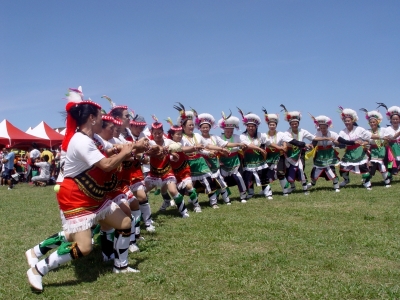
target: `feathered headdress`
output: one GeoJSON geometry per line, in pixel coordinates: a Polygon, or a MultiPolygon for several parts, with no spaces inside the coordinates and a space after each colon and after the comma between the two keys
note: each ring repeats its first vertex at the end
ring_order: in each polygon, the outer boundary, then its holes
{"type": "Polygon", "coordinates": [[[298,111],[293,111],[289,112],[283,104],[282,104],[279,106],[283,108],[282,111],[284,111],[285,116],[285,120],[290,123],[293,121],[295,121],[300,122],[301,118],[302,117],[300,112],[298,111]]]}
{"type": "Polygon", "coordinates": [[[232,113],[230,109],[230,114],[227,116],[225,116],[225,114],[222,110],[222,113],[221,111],[222,117],[218,122],[218,126],[222,129],[228,128],[232,128],[239,129],[239,118],[232,116],[232,113]]]}
{"type": "Polygon", "coordinates": [[[329,117],[322,115],[315,117],[309,113],[309,114],[312,119],[314,123],[316,128],[317,128],[321,125],[327,125],[328,127],[332,127],[332,121],[329,117]]]}
{"type": "Polygon", "coordinates": [[[277,124],[278,124],[279,120],[279,115],[277,114],[268,114],[266,109],[263,107],[262,106],[262,110],[264,113],[264,118],[267,124],[271,123],[269,122],[273,122],[277,124]]]}
{"type": "Polygon", "coordinates": [[[144,118],[143,116],[136,114],[134,118],[130,121],[130,125],[139,126],[146,126],[147,124],[147,123],[144,118]]]}
{"type": "Polygon", "coordinates": [[[172,106],[177,110],[178,110],[180,115],[177,120],[177,123],[182,124],[187,120],[193,120],[194,114],[192,111],[186,111],[185,108],[182,103],[178,102],[175,102],[179,104],[177,105],[172,106]]]}
{"type": "Polygon", "coordinates": [[[375,110],[369,111],[367,109],[363,108],[361,108],[360,111],[363,111],[368,122],[372,119],[374,119],[380,124],[382,120],[382,115],[379,111],[375,110]]]}
{"type": "Polygon", "coordinates": [[[159,122],[157,117],[154,115],[152,115],[152,119],[155,121],[152,123],[152,129],[158,129],[163,127],[163,124],[159,122]]]}
{"type": "Polygon", "coordinates": [[[115,109],[121,108],[125,110],[129,109],[128,108],[128,106],[124,105],[117,105],[113,102],[111,98],[106,95],[104,95],[100,97],[103,98],[109,101],[110,105],[111,108],[110,113],[115,109]]]}
{"type": "Polygon", "coordinates": [[[390,120],[393,115],[398,115],[400,118],[400,107],[396,106],[392,106],[389,108],[383,103],[381,103],[377,102],[378,105],[377,110],[380,107],[384,107],[386,110],[387,111],[386,114],[387,119],[389,119],[390,120]]]}
{"type": "Polygon", "coordinates": [[[254,114],[250,112],[245,115],[241,109],[237,107],[239,112],[240,113],[242,117],[242,121],[244,125],[251,124],[253,124],[257,126],[257,127],[260,125],[261,121],[260,117],[255,114],[254,114]]]}
{"type": "Polygon", "coordinates": [[[173,122],[171,118],[169,116],[166,120],[169,125],[170,125],[170,129],[176,131],[181,131],[182,129],[183,128],[179,125],[173,124],[173,122]]]}
{"type": "Polygon", "coordinates": [[[353,110],[348,108],[344,108],[341,106],[339,106],[340,114],[341,112],[341,118],[343,122],[346,118],[351,118],[353,122],[357,122],[358,121],[358,117],[357,113],[353,110]]]}
{"type": "Polygon", "coordinates": [[[215,119],[214,118],[211,114],[205,113],[204,113],[197,115],[197,112],[194,111],[194,113],[196,117],[196,126],[199,130],[202,124],[208,124],[211,125],[209,126],[214,128],[215,123],[215,119]]]}
{"type": "Polygon", "coordinates": [[[77,89],[73,88],[69,88],[65,99],[68,101],[66,105],[67,118],[66,121],[66,132],[61,147],[62,151],[67,151],[68,145],[72,137],[75,133],[77,128],[77,123],[75,119],[71,115],[69,112],[72,107],[77,106],[83,104],[88,104],[93,105],[100,109],[102,109],[100,105],[90,100],[83,100],[82,86],[79,86],[77,89]]]}

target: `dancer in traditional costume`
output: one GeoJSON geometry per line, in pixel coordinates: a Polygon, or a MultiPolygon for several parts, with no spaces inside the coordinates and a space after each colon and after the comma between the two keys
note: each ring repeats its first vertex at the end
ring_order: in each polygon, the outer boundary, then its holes
{"type": "Polygon", "coordinates": [[[240,195],[240,200],[242,203],[246,203],[247,191],[246,185],[240,172],[239,169],[241,165],[240,160],[239,154],[238,154],[242,147],[247,149],[247,145],[241,143],[240,136],[233,133],[235,128],[237,131],[239,128],[239,118],[232,116],[231,112],[227,117],[222,111],[222,118],[218,122],[218,126],[224,131],[221,135],[222,140],[231,143],[241,144],[241,147],[228,147],[229,152],[230,152],[228,156],[220,156],[220,171],[226,182],[234,182],[238,187],[240,195]]]}
{"type": "Polygon", "coordinates": [[[338,152],[334,148],[336,142],[339,137],[337,133],[328,129],[332,126],[332,121],[329,117],[322,115],[315,117],[311,116],[317,129],[313,143],[314,148],[311,156],[313,157],[313,167],[311,173],[311,182],[314,187],[318,179],[321,176],[327,180],[331,180],[333,183],[333,188],[335,192],[340,192],[339,185],[339,179],[336,173],[335,167],[339,162],[338,152]]]}
{"type": "Polygon", "coordinates": [[[390,134],[386,129],[381,127],[380,124],[382,121],[382,116],[380,112],[375,110],[369,111],[363,108],[362,107],[361,111],[365,112],[368,122],[371,128],[371,132],[377,135],[382,136],[386,139],[371,139],[369,142],[369,156],[370,154],[369,163],[370,163],[369,170],[370,176],[373,177],[378,169],[381,174],[386,188],[387,187],[391,187],[390,182],[390,176],[385,164],[385,159],[387,156],[386,146],[389,139],[390,134]]]}
{"type": "MultiPolygon", "coordinates": [[[[130,190],[139,202],[141,217],[137,210],[132,210],[132,214],[135,214],[135,222],[141,218],[145,225],[146,231],[153,232],[156,230],[151,217],[151,209],[144,185],[144,177],[142,167],[143,162],[147,156],[143,153],[138,155],[138,159],[133,162],[124,162],[122,165],[122,171],[124,174],[123,178],[123,183],[130,186],[130,190]]],[[[102,96],[110,101],[112,108],[109,114],[122,122],[121,134],[119,139],[126,143],[130,141],[137,141],[146,137],[141,135],[137,136],[133,135],[129,127],[130,125],[130,116],[133,115],[133,120],[138,127],[144,128],[146,124],[143,117],[133,114],[128,111],[128,107],[124,105],[120,106],[116,106],[108,96],[102,96]]],[[[136,225],[136,235],[140,235],[139,231],[140,227],[136,225]]],[[[133,206],[136,203],[132,202],[133,206]]]]}
{"type": "MultiPolygon", "coordinates": [[[[150,190],[155,187],[161,189],[161,195],[168,193],[174,200],[182,217],[185,218],[189,217],[182,194],[181,195],[177,189],[176,179],[175,177],[170,162],[173,161],[177,161],[180,157],[174,152],[181,152],[181,144],[175,142],[170,139],[164,138],[163,124],[154,116],[153,117],[154,121],[150,130],[152,138],[150,141],[150,145],[158,146],[161,150],[161,155],[154,155],[150,157],[150,171],[145,180],[146,189],[150,190]]],[[[167,207],[167,203],[162,205],[167,207]]]]}
{"type": "Polygon", "coordinates": [[[195,117],[193,111],[186,111],[184,106],[179,102],[179,106],[173,106],[181,113],[177,121],[182,127],[183,130],[182,147],[193,147],[196,151],[188,154],[188,162],[190,167],[192,180],[194,182],[199,182],[204,188],[206,194],[208,195],[210,206],[214,208],[219,208],[217,204],[216,183],[211,176],[212,173],[205,160],[202,155],[208,155],[210,150],[215,150],[225,152],[226,150],[221,147],[213,145],[209,145],[205,139],[199,134],[194,132],[195,125],[194,122],[195,117]],[[203,149],[207,147],[207,150],[203,149]]]}
{"type": "Polygon", "coordinates": [[[283,196],[288,196],[289,190],[290,185],[285,177],[286,173],[285,157],[284,154],[287,150],[287,144],[290,140],[285,133],[277,131],[277,127],[279,120],[279,114],[268,114],[267,110],[263,107],[264,117],[265,120],[268,125],[269,130],[266,134],[267,139],[270,143],[275,145],[275,147],[271,146],[266,147],[266,151],[267,155],[266,161],[268,165],[267,175],[271,183],[278,178],[283,191],[283,196]]]}
{"type": "MultiPolygon", "coordinates": [[[[291,187],[290,191],[293,191],[295,188],[295,180],[302,182],[303,193],[308,194],[307,190],[309,186],[307,182],[307,177],[304,172],[305,164],[305,159],[304,157],[305,153],[304,148],[294,145],[289,143],[286,154],[286,176],[287,180],[291,183],[291,187]]],[[[289,112],[283,104],[279,105],[282,107],[285,114],[285,120],[289,123],[290,127],[285,133],[289,139],[293,139],[300,142],[304,143],[304,139],[306,139],[311,143],[316,137],[308,131],[304,129],[300,129],[299,125],[301,118],[301,113],[298,111],[291,111],[289,112]]],[[[313,148],[312,144],[305,144],[305,147],[309,149],[313,148]]]]}
{"type": "MultiPolygon", "coordinates": [[[[180,194],[185,195],[185,191],[189,196],[189,203],[192,203],[194,212],[200,213],[202,211],[198,201],[198,196],[196,190],[193,186],[191,175],[190,167],[188,163],[188,158],[185,152],[190,153],[196,151],[195,146],[189,146],[183,147],[182,145],[182,151],[175,153],[180,157],[176,160],[171,160],[170,163],[175,176],[176,180],[177,187],[180,194]]],[[[170,124],[170,128],[168,132],[168,138],[173,141],[181,144],[182,140],[183,132],[182,126],[174,124],[169,117],[166,121],[170,124]]],[[[169,206],[173,206],[171,204],[172,197],[167,193],[162,193],[163,200],[163,204],[159,211],[165,211],[169,206]]]]}
{"type": "Polygon", "coordinates": [[[368,190],[371,190],[371,184],[370,180],[371,178],[368,166],[368,158],[366,150],[364,147],[369,143],[370,139],[379,139],[385,137],[370,132],[357,124],[358,118],[357,114],[354,110],[347,108],[340,107],[339,108],[341,112],[341,118],[344,123],[346,128],[339,132],[339,137],[349,141],[353,142],[353,145],[349,144],[346,145],[346,149],[340,163],[340,174],[344,180],[340,183],[340,187],[346,186],[350,181],[349,176],[349,172],[362,175],[363,183],[364,187],[368,190]]]}
{"type": "MultiPolygon", "coordinates": [[[[42,277],[62,264],[89,254],[92,249],[91,227],[97,223],[102,223],[115,229],[114,246],[115,259],[113,272],[117,273],[128,272],[137,272],[137,270],[128,267],[128,250],[131,228],[131,220],[107,194],[117,186],[117,179],[113,170],[124,160],[131,156],[134,149],[143,150],[145,146],[144,142],[113,147],[112,152],[119,153],[106,158],[96,145],[93,139],[94,133],[100,132],[102,126],[101,107],[97,103],[82,100],[83,95],[81,91],[70,88],[68,96],[69,101],[66,107],[67,115],[67,130],[63,144],[63,148],[67,150],[64,169],[64,178],[57,196],[60,209],[63,228],[63,232],[54,235],[26,252],[26,256],[30,266],[35,265],[27,271],[29,283],[37,291],[43,291],[42,277]],[[58,250],[52,253],[45,260],[37,261],[44,254],[57,246],[58,250]]],[[[120,197],[126,197],[123,193],[120,197]]]]}
{"type": "Polygon", "coordinates": [[[227,148],[235,147],[240,149],[248,147],[244,144],[239,142],[231,142],[224,140],[219,137],[215,135],[210,135],[209,131],[215,124],[215,120],[213,116],[207,113],[203,113],[198,115],[195,111],[196,120],[195,121],[196,126],[201,132],[203,137],[208,145],[213,145],[221,148],[225,150],[224,152],[210,150],[208,155],[202,155],[208,163],[211,171],[211,176],[217,183],[219,187],[219,193],[222,197],[225,204],[230,205],[231,203],[229,198],[228,187],[223,177],[220,172],[220,157],[225,156],[229,156],[230,152],[227,148]]]}
{"type": "Polygon", "coordinates": [[[262,193],[267,199],[272,200],[273,198],[271,189],[269,185],[268,170],[268,165],[266,161],[266,153],[265,146],[271,146],[276,147],[267,138],[266,134],[258,132],[258,126],[260,125],[261,121],[260,117],[252,113],[244,114],[241,109],[237,108],[242,117],[242,123],[246,126],[246,130],[240,135],[240,141],[248,146],[244,152],[243,165],[243,176],[248,192],[247,199],[253,198],[254,192],[254,181],[258,186],[262,186],[262,193]]]}
{"type": "Polygon", "coordinates": [[[400,125],[399,127],[400,121],[400,107],[396,106],[392,106],[389,108],[383,103],[376,103],[380,106],[377,107],[384,107],[386,110],[386,116],[389,121],[390,119],[390,126],[385,129],[387,133],[391,137],[389,140],[389,144],[386,149],[387,151],[386,166],[389,173],[389,177],[392,181],[392,175],[397,175],[400,167],[400,125]]]}

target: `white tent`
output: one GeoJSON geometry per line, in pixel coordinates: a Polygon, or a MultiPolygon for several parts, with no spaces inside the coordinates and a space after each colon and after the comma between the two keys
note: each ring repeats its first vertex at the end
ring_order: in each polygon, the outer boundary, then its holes
{"type": "Polygon", "coordinates": [[[32,130],[32,127],[29,127],[26,131],[26,133],[31,134],[32,130]]]}
{"type": "Polygon", "coordinates": [[[59,132],[60,134],[65,135],[66,131],[66,128],[63,129],[63,130],[59,132]]]}

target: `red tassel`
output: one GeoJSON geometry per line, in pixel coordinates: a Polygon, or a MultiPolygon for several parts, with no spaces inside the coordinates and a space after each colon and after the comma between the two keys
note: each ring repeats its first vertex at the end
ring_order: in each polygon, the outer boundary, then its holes
{"type": "Polygon", "coordinates": [[[68,145],[72,137],[75,133],[77,126],[75,119],[73,119],[69,112],[69,111],[76,103],[71,102],[66,105],[67,116],[66,125],[66,131],[64,139],[61,146],[61,149],[66,152],[68,147],[68,145]]]}

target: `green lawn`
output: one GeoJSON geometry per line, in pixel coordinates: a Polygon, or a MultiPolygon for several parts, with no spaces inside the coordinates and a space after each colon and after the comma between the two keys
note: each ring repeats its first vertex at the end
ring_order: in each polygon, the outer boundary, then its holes
{"type": "MultiPolygon", "coordinates": [[[[24,252],[47,236],[60,230],[60,220],[54,193],[52,187],[39,188],[24,184],[18,184],[14,190],[8,191],[6,187],[0,187],[0,299],[114,299],[358,299],[389,299],[400,298],[400,246],[398,229],[400,225],[399,208],[399,179],[388,189],[382,186],[380,174],[373,181],[373,191],[367,191],[361,187],[361,177],[352,177],[351,184],[339,193],[333,193],[331,182],[320,181],[307,197],[299,192],[283,198],[277,183],[273,183],[274,200],[270,201],[260,197],[250,200],[246,205],[235,200],[231,206],[221,205],[219,210],[209,208],[204,194],[200,198],[204,211],[200,214],[190,213],[190,219],[181,219],[176,209],[170,209],[164,214],[157,214],[162,199],[151,194],[150,200],[158,230],[155,234],[144,233],[146,240],[140,244],[141,253],[130,254],[130,264],[142,271],[138,274],[111,274],[112,264],[101,262],[101,253],[97,247],[90,256],[61,267],[44,278],[44,293],[37,295],[32,293],[26,279],[27,265],[24,252]]],[[[232,188],[234,200],[238,197],[237,188],[232,188]]]]}

